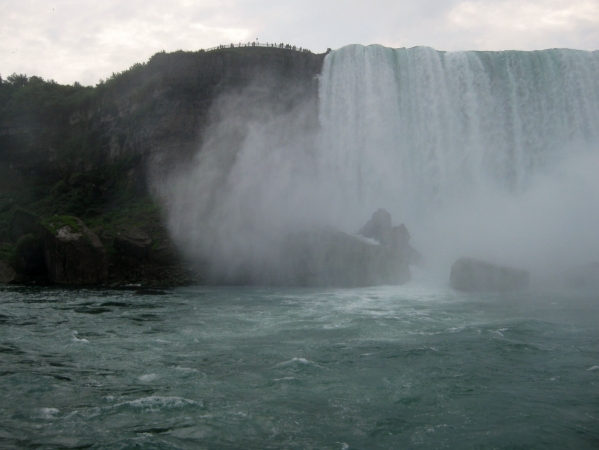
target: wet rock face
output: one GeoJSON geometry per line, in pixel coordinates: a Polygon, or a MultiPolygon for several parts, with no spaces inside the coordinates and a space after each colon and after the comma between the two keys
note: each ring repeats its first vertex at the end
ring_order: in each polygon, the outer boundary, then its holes
{"type": "Polygon", "coordinates": [[[5,262],[0,260],[0,284],[6,284],[18,281],[17,280],[17,274],[14,269],[5,262]]]}
{"type": "Polygon", "coordinates": [[[180,261],[179,260],[177,252],[174,246],[169,242],[161,242],[155,249],[151,249],[148,256],[150,261],[158,264],[167,265],[173,265],[180,261]]]}
{"type": "Polygon", "coordinates": [[[34,233],[38,232],[38,218],[36,215],[22,209],[16,209],[13,214],[12,221],[11,219],[10,229],[13,240],[16,241],[25,235],[34,233]]]}
{"type": "Polygon", "coordinates": [[[450,276],[450,284],[453,289],[466,292],[504,292],[521,290],[526,288],[529,283],[529,275],[528,271],[502,266],[471,258],[461,257],[452,265],[450,276]]]}
{"type": "Polygon", "coordinates": [[[33,233],[22,236],[17,243],[16,248],[16,263],[15,267],[18,272],[26,276],[38,276],[44,274],[46,271],[44,252],[41,240],[38,235],[33,233]]]}
{"type": "Polygon", "coordinates": [[[70,216],[68,223],[59,218],[50,220],[43,224],[43,235],[44,251],[49,280],[54,283],[65,284],[98,284],[106,280],[108,273],[108,264],[107,253],[98,236],[94,233],[79,219],[70,216]]]}
{"type": "Polygon", "coordinates": [[[114,239],[114,248],[122,254],[140,260],[145,259],[148,257],[152,242],[152,240],[148,234],[139,228],[135,227],[120,234],[114,239]]]}

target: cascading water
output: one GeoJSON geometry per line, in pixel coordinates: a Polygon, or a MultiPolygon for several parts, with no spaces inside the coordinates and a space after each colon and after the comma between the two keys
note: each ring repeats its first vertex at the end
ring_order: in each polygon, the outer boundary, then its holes
{"type": "Polygon", "coordinates": [[[335,176],[340,188],[350,200],[361,202],[371,210],[373,204],[383,203],[403,214],[437,203],[453,202],[476,190],[499,189],[521,194],[534,174],[566,156],[563,152],[598,144],[599,138],[599,53],[570,50],[551,50],[532,52],[439,52],[430,48],[392,49],[376,45],[370,46],[350,45],[330,54],[325,60],[320,89],[320,118],[322,129],[320,169],[329,176],[335,176]]]}
{"type": "Polygon", "coordinates": [[[325,60],[320,87],[320,113],[321,135],[317,166],[338,199],[328,199],[338,222],[352,210],[357,221],[379,206],[389,209],[398,220],[404,221],[429,254],[436,253],[445,265],[462,252],[533,268],[538,262],[575,253],[565,265],[599,257],[599,241],[593,230],[598,227],[599,185],[595,180],[599,168],[599,53],[571,50],[550,50],[530,52],[439,52],[430,48],[392,49],[376,45],[369,46],[351,45],[331,53],[325,60]],[[438,253],[443,247],[446,251],[445,259],[438,253]]]}
{"type": "Polygon", "coordinates": [[[204,144],[195,163],[185,174],[177,174],[165,190],[174,238],[192,255],[201,255],[227,278],[267,282],[278,266],[277,246],[287,233],[315,225],[327,225],[355,234],[377,208],[389,209],[396,222],[405,222],[412,236],[412,242],[446,281],[449,264],[462,254],[547,273],[599,259],[599,176],[599,52],[565,50],[445,53],[422,47],[406,49],[350,45],[326,56],[320,80],[319,103],[296,100],[293,108],[281,109],[281,101],[271,101],[253,86],[240,95],[225,96],[216,103],[213,123],[205,132],[204,144]],[[318,108],[318,123],[313,119],[318,108]]]}

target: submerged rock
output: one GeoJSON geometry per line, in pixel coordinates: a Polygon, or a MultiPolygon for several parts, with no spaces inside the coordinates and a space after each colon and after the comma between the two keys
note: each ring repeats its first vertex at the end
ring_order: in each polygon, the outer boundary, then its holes
{"type": "Polygon", "coordinates": [[[471,258],[461,257],[452,265],[450,276],[450,284],[453,289],[466,292],[501,292],[525,289],[529,283],[529,275],[528,271],[502,266],[471,258]]]}
{"type": "Polygon", "coordinates": [[[108,273],[108,264],[107,253],[98,236],[94,233],[78,218],[61,216],[48,219],[42,222],[44,251],[49,280],[54,283],[65,284],[97,284],[106,280],[108,273]]]}

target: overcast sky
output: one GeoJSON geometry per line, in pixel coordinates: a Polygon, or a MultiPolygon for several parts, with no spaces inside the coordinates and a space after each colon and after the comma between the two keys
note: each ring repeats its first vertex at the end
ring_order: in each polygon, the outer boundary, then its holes
{"type": "Polygon", "coordinates": [[[499,50],[510,49],[531,50],[560,47],[599,50],[599,0],[487,0],[471,1],[449,0],[278,0],[127,0],[0,0],[0,74],[4,77],[14,72],[40,76],[63,83],[79,82],[91,85],[138,62],[144,62],[157,51],[194,50],[232,42],[245,42],[259,38],[260,42],[284,42],[306,47],[317,53],[354,43],[369,44],[376,43],[393,47],[430,46],[440,50],[499,50]]]}

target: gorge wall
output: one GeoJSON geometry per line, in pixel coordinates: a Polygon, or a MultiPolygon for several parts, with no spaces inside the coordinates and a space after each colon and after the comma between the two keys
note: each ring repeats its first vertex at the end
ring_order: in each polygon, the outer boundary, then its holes
{"type": "MultiPolygon", "coordinates": [[[[16,247],[23,233],[13,233],[15,211],[23,209],[39,218],[58,216],[77,216],[98,233],[112,258],[112,275],[131,274],[126,281],[133,282],[156,277],[161,267],[139,269],[139,262],[121,263],[118,249],[113,245],[118,236],[137,227],[148,233],[154,247],[167,248],[172,245],[165,227],[164,211],[151,195],[152,181],[162,179],[166,173],[189,162],[204,140],[204,131],[215,118],[213,104],[216,99],[239,92],[249,86],[268,86],[268,95],[279,100],[283,110],[299,98],[317,97],[317,83],[315,78],[320,72],[324,56],[278,48],[250,47],[193,52],[157,53],[146,64],[139,64],[102,82],[95,87],[65,86],[33,76],[15,75],[1,79],[0,88],[0,259],[14,260],[16,247]]],[[[173,282],[180,283],[183,277],[180,273],[173,282]]]]}

